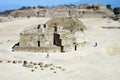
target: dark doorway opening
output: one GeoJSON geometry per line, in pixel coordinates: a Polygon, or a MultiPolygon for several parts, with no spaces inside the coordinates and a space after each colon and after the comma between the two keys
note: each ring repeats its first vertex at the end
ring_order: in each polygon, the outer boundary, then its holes
{"type": "Polygon", "coordinates": [[[46,24],[42,25],[45,27],[43,28],[46,28],[46,24]]]}
{"type": "Polygon", "coordinates": [[[57,32],[57,26],[54,27],[54,32],[57,32]]]}
{"type": "Polygon", "coordinates": [[[54,33],[54,45],[58,46],[62,46],[61,45],[62,40],[60,38],[60,34],[58,34],[54,33]]]}
{"type": "Polygon", "coordinates": [[[75,52],[77,49],[77,45],[75,45],[75,52]]]}
{"type": "Polygon", "coordinates": [[[37,29],[40,29],[41,25],[38,25],[37,29]]]}
{"type": "Polygon", "coordinates": [[[40,41],[38,41],[38,47],[40,47],[40,41]]]}
{"type": "Polygon", "coordinates": [[[69,12],[69,16],[71,14],[70,10],[69,12]]]}
{"type": "Polygon", "coordinates": [[[65,52],[64,49],[63,45],[62,47],[61,45],[61,52],[65,52]]]}

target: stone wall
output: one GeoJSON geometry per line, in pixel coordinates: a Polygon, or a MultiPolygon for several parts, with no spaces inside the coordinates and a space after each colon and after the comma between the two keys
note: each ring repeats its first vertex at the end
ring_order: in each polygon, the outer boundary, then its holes
{"type": "Polygon", "coordinates": [[[18,46],[20,47],[15,47],[14,51],[18,51],[29,52],[61,52],[61,48],[57,46],[45,47],[22,47],[18,46]]]}

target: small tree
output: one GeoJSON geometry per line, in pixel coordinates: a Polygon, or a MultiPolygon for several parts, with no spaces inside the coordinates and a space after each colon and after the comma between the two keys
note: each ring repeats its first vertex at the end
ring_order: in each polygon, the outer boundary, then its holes
{"type": "Polygon", "coordinates": [[[120,14],[120,7],[115,7],[113,10],[114,14],[116,15],[120,14]]]}
{"type": "Polygon", "coordinates": [[[41,8],[40,4],[38,7],[37,5],[37,8],[41,8]]]}
{"type": "Polygon", "coordinates": [[[106,8],[110,10],[112,10],[111,5],[109,3],[107,6],[106,4],[106,8]]]}
{"type": "Polygon", "coordinates": [[[28,18],[30,18],[29,14],[27,17],[28,18]]]}
{"type": "Polygon", "coordinates": [[[36,9],[35,5],[34,7],[33,5],[33,9],[36,9]]]}
{"type": "Polygon", "coordinates": [[[28,7],[24,6],[19,9],[22,10],[23,10],[27,8],[28,7]]]}
{"type": "Polygon", "coordinates": [[[27,9],[31,9],[31,6],[28,6],[27,9]]]}
{"type": "Polygon", "coordinates": [[[99,6],[94,6],[93,10],[98,10],[99,8],[99,6]]]}
{"type": "Polygon", "coordinates": [[[88,6],[87,9],[92,9],[92,6],[88,6]]]}

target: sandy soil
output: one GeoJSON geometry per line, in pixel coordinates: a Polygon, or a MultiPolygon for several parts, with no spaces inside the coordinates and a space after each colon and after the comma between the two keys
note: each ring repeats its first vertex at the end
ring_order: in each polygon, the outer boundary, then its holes
{"type": "Polygon", "coordinates": [[[24,19],[17,19],[13,21],[9,22],[0,23],[0,80],[68,80],[116,80],[120,80],[120,69],[119,71],[120,65],[120,35],[120,30],[118,29],[104,29],[101,27],[107,27],[112,26],[116,27],[120,26],[119,22],[112,21],[108,24],[108,19],[88,18],[90,19],[80,19],[87,27],[87,31],[85,32],[86,36],[86,40],[90,43],[90,45],[78,52],[71,52],[63,54],[50,54],[50,58],[46,58],[46,53],[41,53],[21,52],[12,52],[11,49],[12,46],[19,41],[19,33],[25,29],[32,27],[38,24],[44,23],[50,19],[48,18],[32,18],[28,19],[26,18],[24,19]],[[27,66],[28,67],[24,67],[23,64],[24,61],[26,61],[30,64],[31,61],[35,63],[39,63],[40,62],[45,63],[41,66],[45,66],[45,64],[53,64],[52,66],[48,67],[43,67],[41,68],[38,64],[31,67],[27,66]],[[98,43],[98,47],[93,47],[93,46],[96,42],[98,43]],[[34,70],[33,72],[30,70],[34,70]],[[23,61],[21,62],[18,61],[23,61]]]}

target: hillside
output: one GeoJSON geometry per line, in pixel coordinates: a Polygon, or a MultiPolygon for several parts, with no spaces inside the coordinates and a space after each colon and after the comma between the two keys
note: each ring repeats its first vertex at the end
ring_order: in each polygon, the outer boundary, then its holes
{"type": "Polygon", "coordinates": [[[35,16],[33,17],[37,16],[37,13],[35,11],[31,10],[17,10],[12,12],[8,15],[10,16],[17,17],[30,17],[28,16],[32,17],[35,16]]]}

